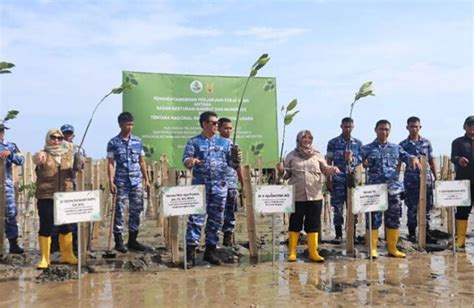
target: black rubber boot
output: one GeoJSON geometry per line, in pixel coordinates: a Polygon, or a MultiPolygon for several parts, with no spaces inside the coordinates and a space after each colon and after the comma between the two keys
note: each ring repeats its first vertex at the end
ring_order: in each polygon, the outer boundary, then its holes
{"type": "Polygon", "coordinates": [[[437,239],[435,238],[431,235],[431,231],[429,227],[429,224],[427,224],[426,229],[426,243],[429,244],[437,244],[437,239]]]}
{"type": "Polygon", "coordinates": [[[137,231],[135,232],[129,232],[129,237],[127,245],[128,249],[140,252],[141,252],[149,251],[154,250],[150,247],[142,244],[137,241],[138,232],[137,231]]]}
{"type": "Polygon", "coordinates": [[[335,230],[336,236],[333,242],[333,243],[337,244],[340,244],[342,241],[342,226],[335,226],[335,230]]]}
{"type": "Polygon", "coordinates": [[[17,242],[17,238],[11,238],[13,239],[8,239],[9,241],[10,246],[9,247],[9,253],[12,254],[23,254],[24,252],[24,250],[19,246],[17,242]]]}
{"type": "Polygon", "coordinates": [[[119,252],[121,253],[125,253],[128,251],[126,246],[124,245],[122,235],[121,233],[114,233],[115,246],[114,249],[119,252]]]}
{"type": "Polygon", "coordinates": [[[206,249],[204,255],[203,260],[208,262],[213,265],[220,265],[222,264],[221,260],[217,257],[216,252],[216,246],[212,245],[206,245],[206,249]]]}
{"type": "Polygon", "coordinates": [[[411,242],[415,243],[417,242],[416,233],[416,227],[408,227],[409,234],[408,235],[408,240],[411,242]]]}
{"type": "Polygon", "coordinates": [[[189,269],[195,266],[196,266],[196,246],[194,245],[187,245],[186,248],[186,254],[187,268],[189,269]]]}
{"type": "Polygon", "coordinates": [[[232,241],[232,234],[234,233],[230,232],[224,232],[223,241],[223,246],[230,247],[232,247],[233,246],[232,241]]]}

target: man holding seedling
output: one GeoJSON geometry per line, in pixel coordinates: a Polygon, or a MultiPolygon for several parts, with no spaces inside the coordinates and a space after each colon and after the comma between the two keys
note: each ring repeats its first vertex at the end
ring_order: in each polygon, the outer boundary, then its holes
{"type": "MultiPolygon", "coordinates": [[[[342,227],[344,223],[343,213],[345,204],[347,201],[348,177],[354,174],[355,168],[360,163],[359,156],[362,145],[361,141],[351,136],[351,133],[354,127],[354,120],[348,116],[342,119],[340,126],[342,130],[341,135],[332,139],[328,142],[326,158],[328,165],[334,164],[341,172],[332,177],[328,177],[327,182],[328,188],[331,193],[331,204],[334,210],[334,216],[333,220],[335,228],[335,239],[333,243],[340,244],[342,240],[342,227]]],[[[357,216],[355,215],[354,221],[356,222],[357,216]]],[[[351,213],[347,213],[349,216],[351,213]]]]}
{"type": "MultiPolygon", "coordinates": [[[[388,208],[385,213],[385,222],[388,254],[393,257],[402,258],[406,255],[399,251],[396,246],[398,241],[400,221],[401,199],[401,195],[403,192],[403,185],[399,179],[397,168],[399,161],[402,161],[414,168],[420,168],[419,160],[414,156],[410,156],[400,145],[388,142],[388,138],[391,130],[391,123],[387,120],[379,120],[375,125],[376,139],[372,142],[362,147],[361,152],[361,159],[368,168],[368,184],[387,184],[388,194],[388,208]]],[[[378,230],[382,223],[383,213],[379,211],[370,213],[372,217],[372,230],[369,230],[369,225],[367,222],[367,235],[372,232],[372,256],[377,258],[377,252],[378,230]]],[[[369,221],[367,217],[366,221],[369,221]]]]}
{"type": "MultiPolygon", "coordinates": [[[[201,114],[199,120],[202,131],[199,135],[192,137],[187,143],[183,155],[182,161],[185,167],[192,170],[193,174],[192,185],[205,185],[206,189],[207,215],[207,220],[205,232],[206,242],[206,249],[203,259],[214,265],[220,265],[221,261],[216,254],[216,246],[218,242],[218,233],[222,228],[224,216],[224,212],[228,190],[227,176],[228,168],[232,166],[231,144],[230,140],[217,135],[218,129],[218,122],[217,113],[208,111],[201,114]]],[[[205,215],[190,215],[187,227],[187,256],[188,266],[195,266],[196,256],[196,248],[200,241],[202,228],[205,220],[205,215]]],[[[241,153],[239,153],[239,159],[241,159],[241,153]]]]}
{"type": "MultiPolygon", "coordinates": [[[[429,243],[436,243],[436,240],[430,236],[429,229],[430,213],[433,203],[433,184],[436,179],[436,168],[432,154],[432,146],[430,141],[426,138],[420,136],[419,132],[421,128],[421,120],[417,117],[411,116],[407,121],[407,128],[409,135],[406,139],[400,142],[400,146],[409,154],[418,158],[422,155],[426,155],[428,163],[426,175],[426,219],[427,223],[426,228],[426,241],[429,243]]],[[[413,242],[416,242],[417,214],[417,210],[419,202],[420,190],[420,170],[407,165],[405,169],[404,177],[405,203],[407,207],[407,225],[409,234],[408,239],[413,242]]]]}

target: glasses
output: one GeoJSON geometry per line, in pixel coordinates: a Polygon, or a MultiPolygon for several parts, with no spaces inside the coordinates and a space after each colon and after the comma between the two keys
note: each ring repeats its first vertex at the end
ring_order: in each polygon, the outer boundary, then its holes
{"type": "Polygon", "coordinates": [[[216,125],[218,125],[218,121],[206,121],[206,122],[215,126],[216,125]]]}
{"type": "Polygon", "coordinates": [[[63,141],[64,139],[65,138],[61,136],[51,135],[50,136],[50,140],[52,140],[63,141]]]}

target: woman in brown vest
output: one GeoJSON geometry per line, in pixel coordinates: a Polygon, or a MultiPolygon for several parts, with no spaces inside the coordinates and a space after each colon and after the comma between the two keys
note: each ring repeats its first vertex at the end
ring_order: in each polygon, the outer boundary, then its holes
{"type": "MultiPolygon", "coordinates": [[[[41,259],[37,266],[38,269],[45,269],[49,267],[50,263],[50,256],[51,234],[54,223],[54,204],[53,197],[55,192],[69,192],[73,191],[73,179],[74,153],[72,144],[64,141],[64,137],[62,133],[59,129],[53,129],[47,132],[44,149],[36,153],[33,157],[33,162],[37,165],[36,170],[37,177],[36,186],[36,192],[38,211],[40,220],[39,239],[41,259]]],[[[73,253],[71,225],[61,225],[59,228],[59,239],[61,259],[61,263],[73,264],[77,264],[77,260],[73,253]]]]}
{"type": "Polygon", "coordinates": [[[297,145],[295,149],[288,154],[284,162],[277,164],[277,169],[284,180],[289,179],[289,184],[294,185],[295,199],[295,212],[290,215],[289,234],[289,254],[288,261],[293,262],[297,260],[297,245],[301,229],[304,227],[307,237],[307,241],[310,261],[320,262],[325,261],[323,257],[318,254],[318,235],[323,196],[322,191],[322,185],[323,175],[330,176],[340,172],[339,168],[327,165],[325,158],[320,152],[314,149],[312,145],[313,141],[313,136],[309,130],[303,130],[298,133],[296,140],[297,145]]]}

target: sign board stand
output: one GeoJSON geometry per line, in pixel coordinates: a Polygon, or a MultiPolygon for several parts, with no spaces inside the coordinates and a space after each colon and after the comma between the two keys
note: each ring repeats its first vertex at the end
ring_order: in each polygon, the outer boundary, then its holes
{"type": "Polygon", "coordinates": [[[186,229],[187,215],[206,215],[206,190],[205,185],[191,185],[189,186],[174,186],[162,187],[159,192],[160,196],[161,212],[161,217],[169,217],[174,218],[179,227],[179,216],[182,216],[183,220],[182,219],[183,240],[184,270],[187,271],[187,256],[186,229]]]}
{"type": "Polygon", "coordinates": [[[295,205],[294,194],[294,187],[291,185],[259,185],[255,187],[253,197],[255,204],[255,211],[261,214],[270,213],[272,222],[272,266],[275,266],[275,241],[276,237],[275,226],[275,213],[290,213],[294,212],[295,205]]]}
{"type": "Polygon", "coordinates": [[[96,190],[94,191],[59,192],[54,194],[54,224],[59,225],[77,223],[78,229],[78,278],[81,279],[81,270],[83,255],[83,249],[86,249],[85,244],[83,247],[84,233],[83,235],[82,224],[84,222],[96,222],[102,220],[101,207],[101,190],[96,190]]]}
{"type": "MultiPolygon", "coordinates": [[[[455,226],[455,215],[456,207],[461,206],[461,207],[466,206],[466,207],[471,205],[470,180],[456,180],[454,181],[435,181],[434,198],[434,206],[442,208],[445,207],[449,207],[450,219],[453,226],[455,226]]],[[[456,249],[455,236],[456,233],[453,229],[452,235],[452,239],[453,253],[456,253],[456,249]]]]}
{"type": "Polygon", "coordinates": [[[372,212],[368,212],[369,222],[369,246],[368,244],[369,250],[369,257],[372,262],[374,256],[372,254],[372,236],[372,212]]]}

